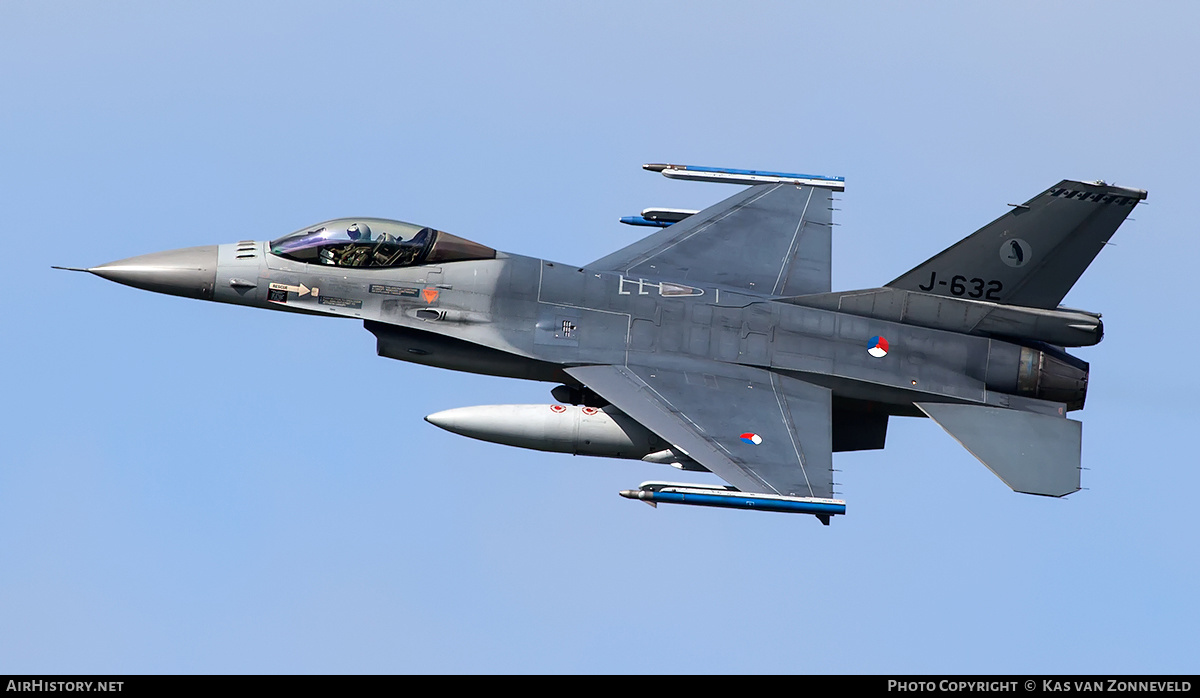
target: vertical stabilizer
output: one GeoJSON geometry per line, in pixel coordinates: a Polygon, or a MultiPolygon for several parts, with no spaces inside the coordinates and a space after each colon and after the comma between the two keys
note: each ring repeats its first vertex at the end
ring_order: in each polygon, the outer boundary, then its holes
{"type": "Polygon", "coordinates": [[[1065,180],[1023,204],[1013,206],[1012,210],[976,232],[886,285],[891,288],[1040,308],[1055,308],[1137,204],[1146,198],[1146,192],[1093,182],[1089,183],[1065,180]]]}

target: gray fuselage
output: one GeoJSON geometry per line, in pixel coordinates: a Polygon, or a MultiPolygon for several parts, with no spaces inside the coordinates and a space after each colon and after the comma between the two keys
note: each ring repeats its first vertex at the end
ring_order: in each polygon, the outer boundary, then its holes
{"type": "Polygon", "coordinates": [[[1015,407],[1056,414],[1082,406],[1087,366],[1065,365],[1056,354],[991,337],[921,327],[787,302],[741,291],[640,278],[503,253],[494,258],[397,268],[346,268],[303,263],[269,254],[267,244],[246,242],[219,246],[212,300],[273,309],[361,319],[378,338],[381,356],[461,371],[572,384],[563,367],[636,363],[638,354],[655,354],[655,365],[670,365],[672,357],[694,357],[767,368],[831,388],[838,401],[887,414],[919,416],[913,402],[951,402],[1015,407]],[[882,336],[889,347],[884,357],[868,353],[870,341],[882,336]],[[1066,390],[1045,379],[1050,371],[1070,374],[1066,390]]]}

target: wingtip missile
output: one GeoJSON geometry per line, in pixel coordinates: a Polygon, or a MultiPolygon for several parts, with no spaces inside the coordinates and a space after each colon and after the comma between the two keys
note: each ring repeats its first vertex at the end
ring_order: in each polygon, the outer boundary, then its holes
{"type": "Polygon", "coordinates": [[[663,163],[648,163],[643,165],[644,169],[660,173],[670,178],[683,180],[753,185],[758,184],[781,183],[825,188],[837,191],[843,191],[845,187],[845,178],[840,176],[832,176],[700,166],[663,163]]]}

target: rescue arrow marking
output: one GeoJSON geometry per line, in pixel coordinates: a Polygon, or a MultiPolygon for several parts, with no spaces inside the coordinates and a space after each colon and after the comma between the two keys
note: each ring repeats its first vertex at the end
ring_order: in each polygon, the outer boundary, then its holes
{"type": "Polygon", "coordinates": [[[269,286],[270,289],[279,290],[283,290],[296,293],[302,297],[311,293],[314,297],[319,295],[319,289],[315,287],[310,289],[302,283],[298,286],[279,283],[271,283],[269,286]]]}

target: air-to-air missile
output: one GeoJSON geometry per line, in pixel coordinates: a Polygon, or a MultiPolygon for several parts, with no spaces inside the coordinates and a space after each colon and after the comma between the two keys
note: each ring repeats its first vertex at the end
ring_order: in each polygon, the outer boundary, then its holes
{"type": "Polygon", "coordinates": [[[845,501],[836,499],[745,493],[730,487],[709,486],[693,484],[649,481],[644,483],[636,490],[624,490],[619,493],[625,498],[640,500],[656,507],[658,503],[670,503],[723,508],[745,509],[787,513],[805,513],[825,517],[844,514],[846,510],[845,501]]]}

